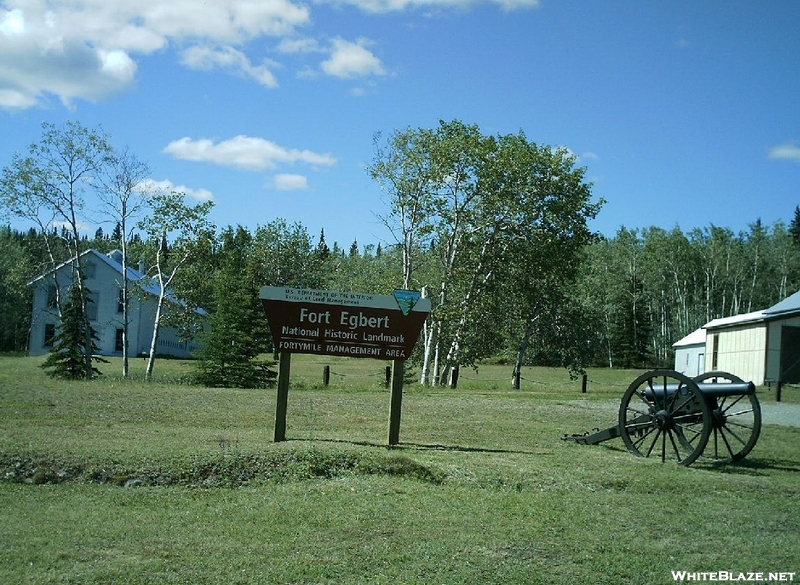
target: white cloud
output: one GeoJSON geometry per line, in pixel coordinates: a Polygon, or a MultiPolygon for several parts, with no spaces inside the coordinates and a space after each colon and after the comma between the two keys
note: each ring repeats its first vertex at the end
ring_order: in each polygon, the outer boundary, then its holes
{"type": "Polygon", "coordinates": [[[336,158],[329,154],[319,154],[308,150],[288,149],[262,138],[240,135],[233,138],[216,143],[208,139],[195,140],[187,137],[171,142],[163,151],[177,158],[201,162],[210,162],[221,165],[250,170],[261,170],[276,167],[280,164],[301,162],[309,164],[330,166],[336,164],[336,158]]]}
{"type": "Polygon", "coordinates": [[[212,47],[195,46],[184,51],[182,61],[187,66],[194,69],[209,70],[220,68],[228,70],[240,75],[254,79],[259,83],[268,87],[277,87],[278,83],[270,68],[274,63],[265,62],[259,66],[254,66],[246,55],[230,46],[212,47]]]}
{"type": "MultiPolygon", "coordinates": [[[[0,4],[0,107],[27,108],[56,97],[69,106],[78,99],[97,101],[129,88],[136,78],[138,59],[169,47],[187,48],[181,55],[186,66],[208,70],[220,69],[250,78],[267,87],[276,87],[275,63],[264,61],[255,64],[243,47],[253,46],[252,41],[268,36],[280,38],[275,50],[283,55],[328,52],[330,57],[317,70],[336,77],[349,78],[387,74],[380,59],[368,49],[365,41],[349,42],[337,38],[327,49],[316,39],[298,35],[298,31],[311,23],[311,4],[298,0],[169,0],[3,0],[0,4]]],[[[379,13],[417,9],[463,10],[480,5],[494,5],[506,10],[536,7],[540,0],[340,0],[368,13],[379,13]]],[[[301,75],[308,76],[308,63],[298,66],[301,75]]]]}
{"type": "Polygon", "coordinates": [[[320,47],[318,41],[312,38],[302,37],[304,38],[284,38],[279,44],[277,48],[279,52],[291,54],[294,53],[311,53],[320,51],[320,47]]]}
{"type": "Polygon", "coordinates": [[[285,191],[304,190],[308,188],[308,181],[306,176],[297,174],[278,174],[273,178],[272,185],[275,189],[285,191]]]}
{"type": "Polygon", "coordinates": [[[792,161],[800,163],[800,148],[795,141],[790,141],[784,144],[776,146],[770,149],[769,156],[772,159],[792,161]]]}
{"type": "Polygon", "coordinates": [[[330,58],[321,64],[322,70],[329,75],[342,78],[349,78],[370,75],[385,75],[386,72],[380,60],[363,45],[367,42],[361,39],[357,44],[338,38],[333,40],[330,58]]]}
{"type": "Polygon", "coordinates": [[[23,12],[19,9],[12,9],[4,14],[2,21],[0,21],[0,33],[7,35],[19,35],[25,33],[25,25],[23,12]]]}
{"type": "Polygon", "coordinates": [[[541,0],[342,0],[350,4],[356,6],[367,12],[382,13],[418,8],[437,9],[467,9],[479,5],[493,4],[499,6],[507,11],[538,7],[541,0]]]}
{"type": "Polygon", "coordinates": [[[177,185],[169,180],[162,180],[158,181],[153,179],[146,179],[140,183],[137,187],[140,192],[151,194],[161,192],[172,193],[170,192],[183,193],[188,197],[200,201],[208,201],[213,200],[213,196],[212,192],[206,189],[195,189],[182,185],[177,185]]]}
{"type": "Polygon", "coordinates": [[[98,100],[128,87],[136,77],[136,57],[149,54],[168,46],[188,41],[202,45],[226,47],[217,51],[210,63],[256,79],[264,85],[275,86],[269,63],[254,65],[241,53],[227,47],[267,35],[280,36],[294,34],[297,28],[310,22],[310,12],[307,6],[288,0],[272,0],[260,2],[249,0],[215,0],[211,2],[198,2],[194,0],[114,0],[83,0],[79,2],[47,2],[40,0],[16,0],[0,6],[0,107],[29,107],[54,94],[67,104],[76,99],[98,100]]]}

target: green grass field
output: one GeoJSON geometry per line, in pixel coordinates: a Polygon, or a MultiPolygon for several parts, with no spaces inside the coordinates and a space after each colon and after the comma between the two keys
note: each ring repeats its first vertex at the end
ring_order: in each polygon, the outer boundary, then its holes
{"type": "MultiPolygon", "coordinates": [[[[286,443],[272,443],[276,390],[206,389],[185,384],[192,367],[184,361],[160,360],[153,384],[143,382],[144,362],[134,361],[131,380],[120,380],[117,361],[102,366],[105,376],[90,383],[51,381],[38,366],[41,358],[0,357],[0,584],[50,584],[417,583],[421,584],[546,583],[674,583],[672,571],[791,573],[800,578],[800,428],[765,425],[759,442],[744,463],[719,467],[699,462],[689,468],[629,454],[619,439],[593,447],[561,441],[561,435],[614,425],[619,398],[639,371],[590,370],[588,394],[562,370],[526,368],[521,391],[511,391],[509,366],[482,366],[478,372],[463,369],[458,389],[405,388],[399,448],[388,448],[389,391],[382,386],[384,362],[315,356],[293,356],[286,443]],[[322,386],[322,366],[331,365],[331,385],[322,386]]],[[[800,402],[794,389],[784,389],[784,402],[800,402]]],[[[761,402],[775,401],[769,390],[763,388],[761,402]]]]}

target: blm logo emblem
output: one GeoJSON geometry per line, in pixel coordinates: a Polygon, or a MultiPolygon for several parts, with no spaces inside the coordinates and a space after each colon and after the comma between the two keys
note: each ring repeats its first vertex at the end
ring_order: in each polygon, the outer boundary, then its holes
{"type": "Polygon", "coordinates": [[[421,297],[421,293],[417,291],[398,289],[393,291],[393,295],[400,309],[404,316],[408,316],[421,297]]]}

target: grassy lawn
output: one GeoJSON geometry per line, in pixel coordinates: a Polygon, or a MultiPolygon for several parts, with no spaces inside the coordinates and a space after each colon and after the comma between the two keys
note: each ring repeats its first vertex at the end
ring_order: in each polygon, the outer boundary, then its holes
{"type": "MultiPolygon", "coordinates": [[[[766,425],[753,452],[742,464],[720,467],[699,463],[687,468],[629,454],[619,439],[593,447],[561,441],[561,435],[614,425],[620,396],[639,371],[590,370],[588,394],[562,370],[525,369],[521,391],[510,390],[510,367],[492,365],[462,372],[458,389],[433,389],[410,385],[404,395],[399,448],[387,449],[389,391],[382,386],[384,362],[304,355],[293,357],[286,443],[272,443],[276,391],[197,388],[185,384],[192,367],[181,361],[159,361],[154,383],[143,383],[144,362],[134,361],[131,380],[118,379],[119,362],[103,365],[104,377],[87,384],[52,381],[38,367],[40,358],[0,357],[0,583],[133,583],[240,584],[261,583],[470,583],[673,583],[672,571],[800,572],[800,428],[766,425]],[[331,385],[322,386],[323,366],[331,366],[331,385]]],[[[796,390],[784,389],[783,400],[797,403],[796,390]]],[[[766,388],[761,401],[775,401],[766,388]]]]}

